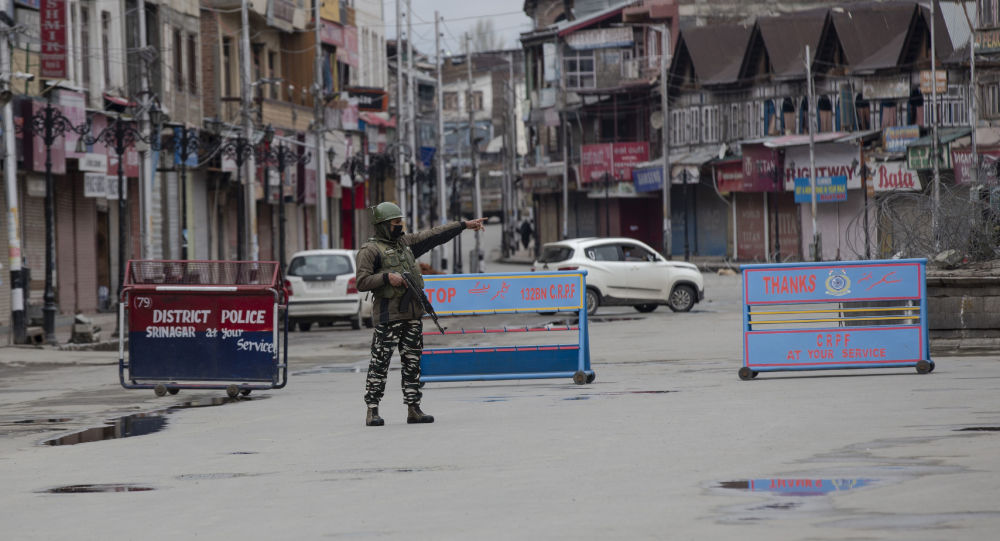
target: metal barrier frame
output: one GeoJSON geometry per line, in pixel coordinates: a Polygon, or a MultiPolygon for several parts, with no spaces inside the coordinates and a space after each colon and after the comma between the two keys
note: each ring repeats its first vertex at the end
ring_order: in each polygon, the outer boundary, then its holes
{"type": "MultiPolygon", "coordinates": [[[[482,381],[515,379],[570,378],[577,384],[592,383],[597,376],[590,366],[589,335],[585,301],[586,271],[553,271],[541,273],[511,273],[444,275],[424,275],[425,291],[439,316],[463,316],[507,313],[572,312],[578,315],[578,325],[565,327],[511,328],[445,331],[448,334],[578,331],[576,344],[522,345],[496,347],[424,348],[421,360],[421,382],[482,381]],[[514,294],[500,302],[475,297],[482,293],[501,295],[500,289],[491,289],[493,285],[502,286],[509,293],[511,284],[520,285],[520,300],[514,294]],[[563,296],[561,288],[569,285],[575,288],[572,297],[563,296]],[[559,291],[561,299],[553,299],[548,291],[559,291]],[[448,291],[443,297],[440,291],[448,291]]],[[[437,331],[426,331],[424,335],[435,335],[437,331]]]]}
{"type": "Polygon", "coordinates": [[[935,364],[930,358],[929,347],[926,284],[926,259],[902,259],[898,260],[879,260],[743,265],[742,272],[743,365],[737,373],[742,380],[754,379],[760,372],[903,367],[914,367],[920,375],[933,371],[935,364]],[[883,302],[907,303],[901,306],[852,307],[859,303],[883,302]],[[809,305],[836,303],[838,307],[823,309],[795,309],[795,305],[809,305]],[[765,311],[754,309],[770,305],[792,305],[792,309],[765,311]],[[838,326],[801,327],[835,322],[838,326]],[[856,326],[848,324],[866,322],[856,326]]]}
{"type": "MultiPolygon", "coordinates": [[[[240,394],[247,395],[253,390],[280,389],[287,385],[288,367],[288,312],[281,284],[280,268],[276,262],[196,261],[169,260],[152,263],[187,265],[185,264],[273,264],[275,269],[266,284],[220,284],[204,285],[169,283],[134,283],[133,264],[150,263],[149,261],[129,261],[126,268],[126,281],[119,300],[119,381],[124,389],[153,389],[156,395],[174,394],[180,389],[225,389],[230,397],[234,398],[240,394]],[[133,367],[133,340],[128,341],[128,358],[125,354],[125,335],[130,334],[127,315],[132,302],[141,298],[153,298],[163,295],[193,297],[238,297],[242,298],[266,296],[272,298],[271,333],[273,349],[271,356],[271,373],[267,378],[249,375],[244,378],[218,375],[206,372],[203,377],[192,377],[188,375],[178,375],[174,377],[149,377],[133,367]],[[283,336],[279,338],[279,317],[283,320],[284,324],[280,331],[283,336]]],[[[204,331],[196,331],[197,339],[209,339],[204,331]]]]}

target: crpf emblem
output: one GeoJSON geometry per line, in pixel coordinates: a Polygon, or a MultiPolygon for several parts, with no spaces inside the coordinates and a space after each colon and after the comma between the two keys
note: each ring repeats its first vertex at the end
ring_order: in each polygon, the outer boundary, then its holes
{"type": "Polygon", "coordinates": [[[850,288],[851,282],[845,270],[842,269],[838,270],[831,270],[825,282],[827,294],[833,296],[843,296],[850,293],[850,288]]]}

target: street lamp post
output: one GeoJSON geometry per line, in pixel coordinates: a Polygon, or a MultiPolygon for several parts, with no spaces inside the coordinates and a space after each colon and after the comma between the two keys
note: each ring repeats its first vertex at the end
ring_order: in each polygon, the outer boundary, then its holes
{"type": "Polygon", "coordinates": [[[54,331],[56,310],[54,286],[55,260],[54,189],[52,174],[51,147],[56,140],[71,131],[82,134],[87,131],[88,125],[77,126],[51,104],[51,93],[47,99],[45,108],[35,113],[18,131],[35,136],[41,136],[45,147],[45,197],[44,201],[45,223],[45,284],[43,298],[43,326],[46,343],[56,346],[57,342],[54,331]]]}
{"type": "Polygon", "coordinates": [[[273,163],[276,167],[279,175],[279,184],[280,188],[278,200],[279,242],[279,260],[281,269],[285,269],[285,256],[286,252],[285,245],[286,220],[284,210],[285,201],[284,197],[285,175],[285,170],[288,166],[307,163],[311,159],[311,155],[307,153],[300,155],[291,148],[283,143],[261,152],[262,162],[266,166],[273,163]]]}
{"type": "MultiPolygon", "coordinates": [[[[130,120],[124,120],[119,112],[113,123],[94,136],[82,135],[79,143],[89,145],[100,142],[113,150],[118,159],[117,168],[118,224],[118,280],[117,295],[120,303],[123,285],[125,278],[125,268],[127,236],[126,224],[128,221],[126,201],[124,195],[124,156],[129,147],[133,147],[138,140],[144,142],[159,150],[158,132],[151,133],[147,138],[130,120]]],[[[155,126],[159,126],[160,112],[155,108],[149,111],[151,123],[155,126]]],[[[89,121],[86,129],[89,131],[89,121]]]]}
{"type": "Polygon", "coordinates": [[[234,160],[237,167],[237,260],[241,261],[245,260],[245,206],[244,187],[242,179],[243,166],[254,150],[255,146],[252,141],[243,135],[225,139],[220,143],[219,148],[223,155],[234,160]]]}
{"type": "Polygon", "coordinates": [[[171,147],[178,161],[180,192],[181,252],[181,259],[187,260],[189,256],[188,251],[189,247],[187,213],[187,174],[187,162],[193,156],[197,156],[201,146],[201,141],[198,131],[194,128],[189,128],[183,125],[175,126],[174,138],[171,147]]]}

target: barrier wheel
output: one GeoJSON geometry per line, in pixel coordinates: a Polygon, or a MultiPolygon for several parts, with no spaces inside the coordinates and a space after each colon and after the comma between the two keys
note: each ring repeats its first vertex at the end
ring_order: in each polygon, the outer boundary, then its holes
{"type": "Polygon", "coordinates": [[[929,372],[933,372],[936,366],[936,364],[932,361],[930,361],[930,365],[929,372]]]}
{"type": "Polygon", "coordinates": [[[759,374],[759,372],[755,371],[751,371],[751,379],[755,379],[759,374]]]}
{"type": "Polygon", "coordinates": [[[158,397],[162,397],[166,395],[168,391],[165,385],[161,384],[157,384],[154,388],[154,394],[158,397]]]}
{"type": "Polygon", "coordinates": [[[753,379],[756,374],[749,368],[744,366],[739,369],[738,374],[739,378],[745,381],[753,379]]]}
{"type": "Polygon", "coordinates": [[[251,394],[252,390],[250,389],[243,389],[239,392],[243,396],[247,396],[251,394]]]}
{"type": "Polygon", "coordinates": [[[174,395],[178,394],[178,393],[180,389],[176,387],[171,387],[167,389],[167,390],[169,394],[174,395]]]}
{"type": "Polygon", "coordinates": [[[588,384],[592,383],[595,381],[596,377],[596,373],[592,373],[588,375],[587,374],[586,383],[588,384]]]}
{"type": "Polygon", "coordinates": [[[574,372],[573,379],[574,383],[578,385],[582,385],[586,383],[587,376],[585,372],[581,371],[574,372]]]}
{"type": "Polygon", "coordinates": [[[240,394],[240,389],[236,384],[231,384],[226,388],[226,392],[229,398],[235,398],[240,394]]]}
{"type": "Polygon", "coordinates": [[[925,374],[929,373],[932,369],[932,365],[927,361],[922,360],[917,362],[916,366],[916,370],[918,374],[925,374]]]}

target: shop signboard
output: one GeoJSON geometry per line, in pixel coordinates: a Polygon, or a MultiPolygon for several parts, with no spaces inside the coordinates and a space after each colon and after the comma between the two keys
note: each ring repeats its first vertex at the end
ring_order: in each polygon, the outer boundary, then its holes
{"type": "Polygon", "coordinates": [[[910,126],[897,126],[887,127],[883,129],[883,147],[886,152],[895,153],[901,153],[906,152],[908,145],[920,137],[920,127],[916,125],[910,126]]]}
{"type": "MultiPolygon", "coordinates": [[[[817,177],[815,183],[815,199],[817,203],[821,203],[842,202],[847,200],[847,178],[844,176],[836,177],[817,177]]],[[[800,178],[794,178],[795,188],[795,203],[811,203],[813,199],[813,188],[810,178],[800,178]]]]}

